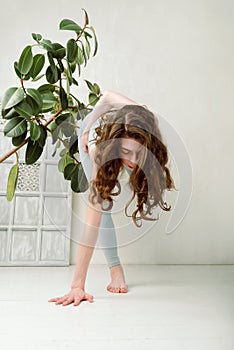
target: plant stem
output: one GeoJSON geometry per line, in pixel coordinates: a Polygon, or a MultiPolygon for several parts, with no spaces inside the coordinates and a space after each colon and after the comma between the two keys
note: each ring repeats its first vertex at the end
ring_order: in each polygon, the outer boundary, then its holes
{"type": "MultiPolygon", "coordinates": [[[[29,136],[27,139],[25,139],[21,145],[14,148],[10,151],[5,154],[5,155],[0,158],[0,163],[4,162],[7,159],[13,154],[16,152],[26,144],[27,144],[30,138],[29,136]]],[[[45,127],[50,124],[53,120],[55,120],[58,115],[62,112],[62,109],[60,109],[60,110],[56,112],[53,116],[52,115],[44,125],[45,127]]]]}

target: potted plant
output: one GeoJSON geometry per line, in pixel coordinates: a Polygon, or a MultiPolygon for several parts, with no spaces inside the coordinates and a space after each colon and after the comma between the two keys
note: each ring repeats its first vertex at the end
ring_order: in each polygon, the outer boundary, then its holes
{"type": "Polygon", "coordinates": [[[82,69],[86,66],[89,59],[97,54],[98,44],[94,28],[90,26],[87,12],[84,8],[84,22],[82,26],[69,19],[63,19],[59,25],[59,29],[73,32],[73,37],[67,40],[65,45],[43,38],[41,34],[32,33],[33,43],[28,45],[23,49],[18,61],[14,62],[14,69],[19,82],[18,86],[8,88],[3,97],[1,115],[7,122],[4,128],[4,137],[10,137],[14,148],[0,158],[0,163],[12,155],[16,154],[16,162],[9,171],[7,190],[7,198],[10,202],[14,195],[17,182],[19,165],[17,152],[21,147],[26,146],[25,159],[25,164],[34,164],[40,157],[50,136],[54,145],[53,157],[59,147],[63,146],[58,164],[59,171],[63,172],[65,179],[71,181],[71,187],[74,192],[84,192],[87,188],[87,181],[81,164],[77,156],[78,152],[78,137],[77,133],[78,121],[83,119],[100,98],[101,94],[98,84],[85,80],[88,90],[88,103],[82,102],[72,89],[78,89],[82,69]],[[42,84],[38,83],[42,79],[46,80],[42,84]]]}

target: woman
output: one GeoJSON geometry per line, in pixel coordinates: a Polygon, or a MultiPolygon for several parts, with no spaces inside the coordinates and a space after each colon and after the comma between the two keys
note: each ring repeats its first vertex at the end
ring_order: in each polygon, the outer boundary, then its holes
{"type": "Polygon", "coordinates": [[[83,300],[93,301],[93,296],[85,292],[85,282],[89,264],[98,236],[102,241],[107,262],[110,269],[111,281],[107,288],[108,291],[118,293],[126,293],[128,288],[125,282],[123,270],[118,256],[115,230],[111,215],[111,209],[113,205],[113,198],[120,193],[121,189],[118,176],[125,168],[129,175],[129,185],[132,192],[132,197],[126,206],[125,214],[129,205],[135,197],[137,202],[136,207],[131,216],[136,226],[141,226],[141,220],[157,220],[152,217],[153,209],[159,205],[165,211],[171,210],[163,200],[164,191],[174,188],[173,180],[167,167],[168,157],[167,149],[163,142],[156,117],[146,108],[138,104],[134,101],[120,94],[110,91],[106,91],[93,110],[86,119],[80,133],[79,148],[83,166],[90,184],[89,199],[82,239],[78,251],[74,276],[70,292],[63,296],[48,300],[57,304],[67,305],[73,303],[75,307],[83,300]],[[111,113],[108,112],[114,109],[111,113]]]}

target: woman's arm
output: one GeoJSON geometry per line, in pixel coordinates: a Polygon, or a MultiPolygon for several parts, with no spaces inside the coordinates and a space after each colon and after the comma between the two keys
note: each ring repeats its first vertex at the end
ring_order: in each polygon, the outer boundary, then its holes
{"type": "MultiPolygon", "coordinates": [[[[74,276],[73,279],[70,292],[61,297],[56,297],[49,300],[49,302],[55,302],[58,306],[58,304],[62,304],[64,306],[73,303],[76,307],[83,300],[93,301],[93,296],[85,292],[85,283],[88,269],[89,265],[91,259],[98,235],[102,215],[101,204],[92,204],[89,202],[86,213],[85,223],[82,237],[79,245],[74,276]]],[[[93,171],[92,178],[94,179],[96,176],[96,166],[94,160],[93,163],[93,171]]],[[[93,153],[91,149],[91,158],[93,159],[94,151],[93,153]]]]}
{"type": "Polygon", "coordinates": [[[130,104],[138,104],[138,103],[119,93],[113,91],[107,90],[106,90],[96,105],[91,113],[91,117],[87,125],[84,130],[81,138],[81,142],[83,150],[87,153],[88,151],[88,137],[89,131],[94,122],[102,115],[114,108],[119,108],[125,105],[130,104]]]}

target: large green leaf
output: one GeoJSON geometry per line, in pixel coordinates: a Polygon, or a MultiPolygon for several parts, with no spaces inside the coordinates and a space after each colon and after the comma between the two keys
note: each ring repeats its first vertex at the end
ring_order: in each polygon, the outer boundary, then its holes
{"type": "Polygon", "coordinates": [[[51,109],[56,105],[54,104],[58,103],[58,101],[51,91],[47,91],[49,92],[43,93],[41,94],[43,102],[42,111],[43,112],[47,112],[51,111],[51,109]]]}
{"type": "Polygon", "coordinates": [[[50,40],[42,39],[44,40],[40,41],[40,46],[44,48],[45,50],[49,51],[53,51],[54,47],[53,48],[53,44],[50,40]]]}
{"type": "Polygon", "coordinates": [[[12,87],[8,89],[4,95],[2,102],[2,108],[3,110],[8,109],[16,105],[24,99],[24,93],[22,88],[12,87]]]}
{"type": "Polygon", "coordinates": [[[33,113],[31,114],[35,116],[36,115],[40,112],[41,112],[41,105],[38,105],[38,104],[31,96],[27,95],[25,100],[28,105],[30,105],[33,113]]]}
{"type": "Polygon", "coordinates": [[[96,91],[94,86],[90,81],[86,80],[85,81],[90,91],[94,94],[96,94],[96,91]]]}
{"type": "Polygon", "coordinates": [[[34,141],[36,141],[40,138],[41,134],[41,130],[40,126],[36,123],[35,122],[31,122],[30,125],[30,139],[34,141]]]}
{"type": "Polygon", "coordinates": [[[43,148],[39,145],[38,141],[35,141],[29,140],[27,146],[26,150],[25,159],[26,164],[32,164],[36,162],[39,158],[41,155],[43,151],[43,148]]]}
{"type": "Polygon", "coordinates": [[[93,106],[98,102],[99,98],[96,94],[92,93],[90,93],[89,96],[89,103],[92,107],[93,106]]]}
{"type": "Polygon", "coordinates": [[[44,55],[40,54],[38,54],[33,57],[33,62],[32,66],[30,70],[30,76],[34,79],[36,78],[41,71],[43,67],[45,62],[45,59],[44,55]]]}
{"type": "Polygon", "coordinates": [[[24,100],[18,104],[18,105],[14,107],[14,109],[19,115],[23,117],[27,120],[30,120],[33,115],[34,115],[33,110],[30,104],[25,100],[24,100]]]}
{"type": "Polygon", "coordinates": [[[61,30],[65,30],[76,31],[74,32],[79,33],[83,30],[82,29],[78,24],[71,20],[67,19],[63,19],[60,23],[59,25],[59,29],[61,30]]]}
{"type": "Polygon", "coordinates": [[[76,164],[74,163],[69,163],[64,169],[64,178],[67,180],[71,180],[72,175],[75,170],[76,166],[76,164]]]}
{"type": "Polygon", "coordinates": [[[38,91],[42,94],[49,92],[49,91],[54,92],[55,90],[55,86],[51,84],[45,84],[41,85],[38,89],[38,91]]]}
{"type": "Polygon", "coordinates": [[[2,117],[5,119],[11,119],[17,116],[19,116],[19,115],[15,110],[14,108],[9,108],[11,109],[3,110],[2,111],[2,117]]]}
{"type": "Polygon", "coordinates": [[[54,58],[56,58],[60,60],[64,58],[66,54],[66,50],[65,47],[58,43],[53,43],[53,51],[52,53],[54,58]]]}
{"type": "Polygon", "coordinates": [[[38,113],[41,109],[43,104],[42,98],[40,92],[36,89],[32,88],[28,88],[27,91],[27,95],[29,95],[33,100],[36,104],[38,108],[38,113]]]}
{"type": "Polygon", "coordinates": [[[22,53],[19,60],[18,67],[19,70],[21,74],[27,74],[30,70],[32,66],[33,62],[32,47],[30,46],[26,46],[22,52],[22,53]]]}
{"type": "Polygon", "coordinates": [[[19,166],[17,162],[16,164],[14,164],[10,170],[8,177],[7,190],[7,200],[10,201],[13,199],[16,187],[18,176],[18,174],[19,166]]]}
{"type": "Polygon", "coordinates": [[[56,76],[58,73],[57,74],[57,70],[53,57],[52,52],[47,52],[47,54],[50,66],[54,76],[55,78],[56,76]]]}
{"type": "Polygon", "coordinates": [[[76,60],[78,51],[78,49],[76,41],[73,39],[69,39],[67,43],[67,58],[68,62],[72,63],[72,62],[76,60]]]}
{"type": "Polygon", "coordinates": [[[4,129],[4,135],[8,137],[16,137],[22,135],[27,129],[27,123],[25,119],[20,117],[15,117],[11,119],[10,119],[8,123],[6,125],[4,129]]]}
{"type": "Polygon", "coordinates": [[[47,136],[47,131],[44,125],[40,125],[40,134],[41,132],[39,139],[37,141],[40,147],[43,148],[45,144],[47,136]]]}
{"type": "Polygon", "coordinates": [[[51,67],[52,66],[48,66],[47,70],[46,71],[46,77],[47,81],[51,84],[54,84],[59,80],[60,76],[60,72],[58,68],[56,67],[55,75],[54,73],[51,67]]]}
{"type": "Polygon", "coordinates": [[[85,47],[86,53],[88,60],[90,57],[90,50],[91,50],[89,41],[87,37],[85,37],[86,41],[86,46],[85,47]]]}
{"type": "Polygon", "coordinates": [[[95,31],[93,27],[91,25],[89,28],[92,32],[94,36],[94,45],[95,43],[94,49],[93,56],[95,56],[97,52],[98,48],[98,43],[95,31]]]}
{"type": "Polygon", "coordinates": [[[74,163],[74,159],[72,158],[66,153],[59,161],[58,166],[58,170],[61,172],[63,172],[67,165],[72,163],[72,164],[74,163]]]}
{"type": "Polygon", "coordinates": [[[19,70],[18,67],[18,62],[15,61],[14,64],[14,68],[16,73],[19,78],[23,77],[22,76],[22,75],[19,70]]]}
{"type": "Polygon", "coordinates": [[[23,143],[26,138],[27,134],[27,130],[26,129],[25,133],[17,137],[13,137],[12,140],[12,144],[17,147],[19,146],[23,143]]]}
{"type": "Polygon", "coordinates": [[[69,154],[72,156],[76,153],[78,152],[78,135],[75,133],[73,133],[70,139],[69,144],[69,154]]]}
{"type": "Polygon", "coordinates": [[[61,85],[59,92],[60,99],[62,110],[66,110],[68,106],[68,101],[67,94],[61,85]]]}
{"type": "Polygon", "coordinates": [[[78,49],[77,60],[78,64],[81,65],[84,63],[84,56],[82,51],[80,47],[78,45],[78,49]]]}
{"type": "Polygon", "coordinates": [[[60,125],[65,122],[70,121],[70,120],[72,116],[72,114],[70,113],[65,113],[61,114],[57,117],[55,121],[57,125],[60,125]]]}
{"type": "Polygon", "coordinates": [[[88,189],[88,182],[83,169],[80,165],[81,164],[77,164],[75,169],[73,170],[71,178],[71,187],[73,191],[77,193],[84,192],[88,189]]]}

